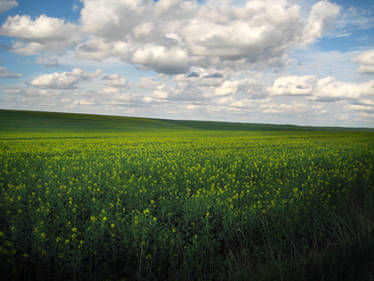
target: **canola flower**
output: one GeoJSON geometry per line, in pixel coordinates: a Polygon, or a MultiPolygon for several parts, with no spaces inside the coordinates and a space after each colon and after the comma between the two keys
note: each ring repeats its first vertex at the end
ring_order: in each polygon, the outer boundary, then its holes
{"type": "MultiPolygon", "coordinates": [[[[9,140],[0,139],[0,210],[4,218],[0,227],[0,252],[5,261],[11,260],[10,267],[22,273],[25,265],[17,261],[38,258],[55,267],[68,268],[78,275],[78,268],[86,268],[85,261],[105,261],[109,264],[122,263],[121,257],[142,263],[142,270],[162,268],[171,256],[177,267],[187,263],[189,257],[202,263],[219,255],[218,250],[234,241],[238,245],[245,244],[250,236],[257,244],[259,238],[250,231],[258,231],[267,226],[262,220],[268,219],[272,224],[267,238],[288,251],[284,230],[287,225],[294,225],[295,235],[307,240],[303,233],[313,232],[305,222],[309,218],[324,218],[326,211],[343,208],[356,188],[363,188],[369,198],[374,191],[374,135],[369,133],[353,133],[289,132],[280,134],[247,132],[185,132],[173,134],[120,134],[88,138],[84,135],[67,138],[59,135],[25,139],[15,137],[9,140]]],[[[97,265],[97,270],[107,270],[97,265]]]]}

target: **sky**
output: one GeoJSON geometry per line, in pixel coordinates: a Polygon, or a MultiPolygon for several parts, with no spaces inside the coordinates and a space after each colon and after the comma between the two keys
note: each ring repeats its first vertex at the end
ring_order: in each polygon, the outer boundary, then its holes
{"type": "Polygon", "coordinates": [[[201,120],[322,126],[374,127],[374,2],[367,0],[341,0],[336,2],[307,0],[83,0],[0,0],[0,109],[11,109],[69,112],[191,120],[201,120]]]}

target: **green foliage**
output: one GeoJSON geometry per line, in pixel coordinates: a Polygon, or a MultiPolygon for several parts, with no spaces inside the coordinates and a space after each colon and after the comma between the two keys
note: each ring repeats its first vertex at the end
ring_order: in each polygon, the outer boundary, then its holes
{"type": "Polygon", "coordinates": [[[61,132],[88,133],[93,134],[103,132],[109,133],[128,132],[161,131],[202,130],[219,131],[292,131],[374,131],[374,129],[362,129],[322,127],[305,127],[290,125],[282,125],[260,124],[238,123],[219,122],[207,121],[188,121],[129,117],[83,114],[49,112],[2,110],[0,108],[0,131],[3,135],[9,132],[21,131],[27,134],[36,132],[40,133],[61,132]]]}
{"type": "Polygon", "coordinates": [[[362,132],[262,132],[185,130],[179,129],[156,132],[74,132],[6,132],[0,142],[0,271],[11,280],[321,280],[372,280],[374,216],[374,134],[362,132]],[[362,257],[361,262],[351,263],[352,258],[362,257]]]}

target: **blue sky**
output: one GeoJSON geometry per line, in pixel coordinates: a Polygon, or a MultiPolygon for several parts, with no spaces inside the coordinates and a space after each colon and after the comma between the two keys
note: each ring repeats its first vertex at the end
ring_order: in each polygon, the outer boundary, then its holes
{"type": "Polygon", "coordinates": [[[91,113],[176,119],[212,120],[328,126],[374,127],[374,5],[371,1],[257,0],[208,0],[204,1],[162,0],[156,2],[149,0],[0,0],[0,108],[91,113]]]}

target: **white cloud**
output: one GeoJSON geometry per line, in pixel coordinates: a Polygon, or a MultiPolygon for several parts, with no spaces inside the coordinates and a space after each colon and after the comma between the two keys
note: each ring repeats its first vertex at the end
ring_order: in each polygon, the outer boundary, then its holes
{"type": "Polygon", "coordinates": [[[269,93],[273,95],[308,95],[312,94],[314,85],[316,80],[316,76],[287,76],[283,77],[280,77],[275,80],[272,86],[268,88],[269,93]]]}
{"type": "Polygon", "coordinates": [[[161,46],[150,45],[146,45],[141,49],[135,51],[131,59],[134,64],[137,64],[147,68],[154,69],[155,71],[167,74],[175,74],[187,72],[189,68],[189,61],[188,56],[185,50],[177,48],[169,48],[161,46]]]}
{"type": "Polygon", "coordinates": [[[125,78],[120,76],[121,75],[115,74],[111,74],[113,75],[110,75],[103,77],[103,80],[106,80],[106,85],[109,87],[127,87],[127,82],[125,78]]]}
{"type": "Polygon", "coordinates": [[[26,41],[44,42],[47,41],[63,41],[67,39],[76,33],[76,26],[71,23],[65,23],[65,21],[61,19],[48,17],[45,15],[40,16],[33,21],[30,16],[26,15],[17,15],[15,16],[9,16],[6,21],[2,26],[0,30],[0,34],[3,35],[13,37],[26,41]]]}
{"type": "Polygon", "coordinates": [[[374,80],[369,81],[360,83],[350,83],[338,81],[330,76],[325,78],[321,79],[317,82],[315,91],[313,94],[317,99],[330,101],[332,99],[345,99],[352,100],[366,97],[370,96],[374,96],[374,80]]]}
{"type": "Polygon", "coordinates": [[[282,77],[278,77],[274,82],[272,86],[267,88],[269,93],[274,96],[306,96],[310,99],[325,101],[350,100],[356,100],[370,96],[374,96],[374,80],[360,83],[353,83],[343,82],[331,77],[326,77],[318,80],[315,76],[284,76],[282,77]]]}
{"type": "MultiPolygon", "coordinates": [[[[363,83],[349,83],[340,81],[330,77],[319,79],[312,76],[282,76],[275,79],[270,87],[258,79],[245,78],[238,73],[222,72],[212,69],[205,71],[194,67],[193,72],[199,73],[198,77],[190,77],[180,74],[171,79],[166,79],[161,75],[143,78],[137,83],[133,81],[129,83],[120,74],[104,74],[102,79],[98,79],[77,88],[78,82],[95,78],[98,72],[90,73],[81,70],[43,75],[34,80],[29,84],[34,84],[35,88],[28,88],[26,84],[21,92],[14,87],[1,91],[14,98],[14,103],[24,104],[40,102],[38,106],[50,104],[65,109],[101,113],[105,110],[112,114],[129,114],[131,108],[131,115],[152,116],[160,118],[175,114],[172,118],[186,118],[201,119],[226,120],[250,122],[271,122],[309,124],[331,125],[338,124],[357,124],[364,122],[360,116],[371,112],[374,107],[374,80],[363,83]],[[279,90],[277,85],[285,85],[291,94],[286,95],[271,92],[279,90]],[[216,85],[204,84],[204,80],[218,80],[216,85]],[[301,83],[308,92],[299,93],[301,87],[297,87],[301,83]],[[97,86],[105,84],[100,90],[96,90],[97,86]],[[89,89],[89,84],[96,84],[94,88],[89,89]]],[[[3,95],[1,103],[8,104],[5,100],[3,95]]],[[[370,116],[365,115],[366,120],[370,120],[370,116]]]]}
{"type": "Polygon", "coordinates": [[[320,1],[313,5],[310,13],[307,26],[305,30],[304,37],[304,44],[309,44],[318,38],[322,37],[325,31],[330,28],[334,21],[341,11],[341,7],[334,3],[326,1],[320,1]]]}
{"type": "Polygon", "coordinates": [[[290,48],[311,43],[317,38],[321,37],[336,16],[340,11],[340,7],[327,1],[320,1],[313,6],[308,20],[300,14],[300,7],[287,0],[267,1],[254,0],[244,3],[232,5],[230,1],[208,1],[204,2],[176,0],[161,0],[157,2],[138,0],[134,1],[126,0],[116,1],[82,0],[81,20],[82,28],[90,37],[89,41],[80,44],[76,49],[78,57],[89,59],[104,59],[111,56],[120,57],[123,61],[132,63],[144,68],[167,74],[186,73],[191,66],[210,68],[242,68],[257,69],[278,68],[288,64],[287,52],[290,48]],[[116,49],[118,44],[122,44],[120,50],[116,49]]]}
{"type": "Polygon", "coordinates": [[[215,93],[216,96],[232,95],[237,93],[238,89],[238,81],[225,81],[220,85],[221,86],[216,88],[214,93],[215,93]]]}
{"type": "Polygon", "coordinates": [[[255,0],[247,3],[245,7],[233,7],[211,3],[198,9],[196,16],[192,19],[191,23],[181,29],[181,33],[192,55],[199,56],[217,56],[223,59],[235,60],[242,58],[246,58],[250,61],[255,61],[260,60],[263,55],[278,55],[290,44],[294,43],[301,31],[300,27],[302,24],[298,6],[289,4],[288,1],[259,1],[255,0]],[[269,54],[263,51],[271,49],[269,54]]]}
{"type": "Polygon", "coordinates": [[[22,74],[10,72],[7,68],[3,67],[0,66],[0,78],[19,78],[23,75],[22,74]]]}
{"type": "Polygon", "coordinates": [[[27,15],[9,16],[0,29],[0,34],[19,39],[8,48],[15,53],[24,55],[41,54],[46,51],[61,54],[74,47],[78,59],[103,60],[110,57],[119,57],[123,62],[131,63],[143,68],[166,74],[188,73],[190,66],[220,69],[255,69],[282,68],[289,63],[288,52],[291,48],[312,43],[323,34],[340,11],[340,7],[327,1],[320,1],[311,8],[309,20],[301,15],[299,6],[288,0],[254,0],[244,3],[231,3],[231,1],[208,1],[204,2],[176,0],[161,0],[157,2],[145,0],[82,0],[79,26],[61,19],[42,15],[34,19],[27,15]]]}
{"type": "Polygon", "coordinates": [[[150,77],[144,77],[139,80],[138,87],[143,89],[152,90],[156,88],[157,88],[160,83],[161,82],[157,81],[150,77]]]}
{"type": "Polygon", "coordinates": [[[10,51],[17,54],[26,56],[33,55],[37,54],[39,51],[43,49],[43,44],[41,44],[37,42],[26,43],[22,41],[15,41],[17,42],[13,42],[12,46],[7,47],[10,51]]]}
{"type": "Polygon", "coordinates": [[[9,88],[10,89],[6,89],[2,90],[5,94],[12,95],[18,95],[22,93],[23,92],[19,89],[9,88]]]}
{"type": "Polygon", "coordinates": [[[142,11],[144,10],[143,1],[139,0],[108,0],[104,1],[98,0],[81,0],[84,6],[81,10],[81,20],[84,31],[102,38],[113,40],[122,40],[143,18],[142,11]]]}
{"type": "Polygon", "coordinates": [[[363,105],[374,106],[374,99],[362,98],[364,99],[360,99],[356,101],[356,104],[363,105]]]}
{"type": "Polygon", "coordinates": [[[359,72],[364,73],[374,73],[374,49],[370,50],[369,50],[362,52],[358,55],[353,58],[353,61],[359,64],[360,66],[358,70],[359,72]]]}
{"type": "Polygon", "coordinates": [[[59,66],[59,62],[58,59],[54,58],[43,57],[39,57],[38,59],[37,57],[36,63],[40,64],[46,67],[54,67],[59,66]]]}
{"type": "Polygon", "coordinates": [[[18,5],[17,1],[13,0],[1,0],[0,3],[0,13],[6,12],[8,10],[14,7],[17,7],[18,5]]]}
{"type": "Polygon", "coordinates": [[[59,73],[55,72],[50,74],[44,74],[34,79],[29,83],[34,87],[50,89],[71,89],[76,87],[79,82],[92,79],[100,75],[101,71],[100,69],[93,73],[86,72],[80,69],[76,68],[69,72],[65,72],[59,73]]]}
{"type": "MultiPolygon", "coordinates": [[[[130,112],[146,116],[165,117],[172,113],[172,118],[191,118],[272,122],[271,118],[261,120],[262,117],[287,115],[305,119],[325,113],[325,118],[350,120],[350,116],[367,113],[374,103],[373,80],[362,82],[368,77],[357,72],[355,63],[360,64],[360,73],[374,73],[373,50],[363,52],[351,51],[317,51],[310,45],[323,36],[333,38],[355,34],[353,29],[347,28],[347,24],[364,25],[352,9],[350,19],[347,10],[341,11],[341,7],[329,1],[255,0],[248,1],[224,0],[189,1],[183,0],[81,0],[79,6],[80,19],[77,24],[43,15],[35,18],[26,15],[10,16],[0,28],[0,35],[14,37],[8,50],[23,55],[39,55],[35,59],[29,60],[46,66],[57,66],[59,62],[72,68],[79,67],[72,71],[43,74],[25,84],[23,90],[2,88],[2,93],[18,93],[15,98],[21,105],[25,98],[32,104],[32,99],[47,105],[50,98],[50,104],[66,108],[96,110],[122,114],[130,112]],[[98,62],[110,73],[97,80],[98,73],[86,72],[80,69],[94,69],[98,62]],[[159,72],[149,77],[143,77],[150,72],[140,72],[139,68],[159,72]],[[298,3],[307,3],[305,10],[298,3]],[[90,79],[90,83],[79,83],[90,79]],[[335,78],[329,77],[333,72],[335,78]]],[[[286,118],[273,120],[291,120],[286,118]]]]}
{"type": "Polygon", "coordinates": [[[76,47],[76,53],[77,57],[82,59],[97,60],[102,60],[106,58],[114,56],[115,57],[120,57],[124,59],[128,54],[129,50],[128,43],[122,41],[108,42],[102,39],[98,38],[92,38],[88,41],[80,44],[76,47]]]}
{"type": "Polygon", "coordinates": [[[149,22],[144,22],[134,27],[133,31],[135,38],[141,38],[147,36],[149,36],[152,31],[154,28],[154,27],[153,23],[149,22]]]}
{"type": "Polygon", "coordinates": [[[292,48],[312,43],[324,34],[340,11],[339,5],[326,1],[321,1],[312,6],[308,19],[300,13],[300,7],[289,0],[253,0],[245,2],[227,1],[205,1],[161,0],[156,2],[148,0],[82,0],[79,25],[74,24],[61,19],[42,15],[34,19],[27,15],[9,16],[0,29],[0,34],[19,39],[8,48],[15,53],[24,55],[41,54],[48,52],[63,54],[68,48],[75,48],[77,58],[89,60],[103,60],[110,57],[117,57],[127,63],[131,63],[143,68],[166,74],[187,73],[192,66],[196,67],[239,70],[250,69],[256,70],[274,68],[279,69],[289,64],[288,52],[292,48]]]}
{"type": "Polygon", "coordinates": [[[115,87],[107,87],[102,89],[98,92],[101,94],[107,95],[111,95],[120,94],[121,92],[121,90],[119,88],[115,87]]]}
{"type": "Polygon", "coordinates": [[[0,29],[0,35],[14,37],[22,41],[14,42],[10,50],[23,55],[35,54],[43,50],[48,50],[60,53],[65,52],[67,48],[73,46],[79,39],[79,29],[77,25],[70,23],[58,18],[54,18],[42,15],[35,19],[33,19],[27,15],[17,15],[13,16],[9,16],[0,29]]]}
{"type": "Polygon", "coordinates": [[[268,103],[264,103],[259,106],[262,112],[267,113],[288,113],[293,112],[293,113],[297,112],[298,113],[307,112],[311,109],[306,102],[301,102],[283,103],[277,104],[279,103],[269,102],[268,103]]]}
{"type": "Polygon", "coordinates": [[[349,110],[358,111],[369,112],[374,113],[374,106],[370,105],[363,105],[351,104],[347,104],[346,106],[345,104],[345,109],[349,110]]]}

